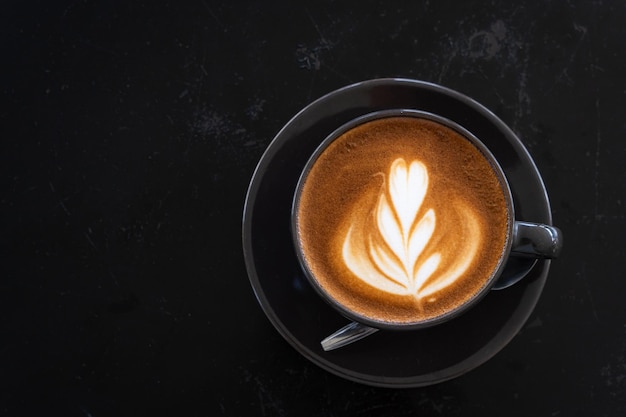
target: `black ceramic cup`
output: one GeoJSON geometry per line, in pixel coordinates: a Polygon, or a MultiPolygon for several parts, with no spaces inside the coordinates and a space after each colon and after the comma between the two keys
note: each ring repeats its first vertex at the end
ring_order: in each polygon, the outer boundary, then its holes
{"type": "MultiPolygon", "coordinates": [[[[410,109],[386,109],[361,116],[349,121],[330,134],[317,148],[310,157],[303,170],[295,190],[292,207],[291,222],[293,241],[298,260],[309,282],[320,297],[347,318],[370,327],[392,330],[412,330],[436,325],[450,320],[466,312],[487,295],[497,284],[507,263],[514,257],[539,258],[556,258],[562,248],[562,237],[559,229],[550,225],[531,222],[516,218],[514,201],[507,178],[498,161],[479,138],[459,123],[434,113],[410,109]],[[504,245],[493,249],[500,252],[494,267],[485,272],[484,283],[461,303],[428,318],[405,321],[382,320],[355,310],[337,298],[320,283],[303,249],[299,213],[304,185],[311,171],[315,166],[321,154],[343,134],[369,122],[398,117],[424,119],[441,125],[458,133],[476,148],[492,169],[503,192],[506,215],[506,234],[504,245]]],[[[522,273],[516,280],[524,278],[522,273]]]]}

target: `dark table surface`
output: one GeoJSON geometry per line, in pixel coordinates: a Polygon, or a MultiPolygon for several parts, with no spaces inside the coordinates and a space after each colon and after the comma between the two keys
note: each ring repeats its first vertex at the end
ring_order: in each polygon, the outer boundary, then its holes
{"type": "Polygon", "coordinates": [[[137,1],[5,1],[0,18],[1,37],[0,200],[0,415],[135,416],[432,415],[461,416],[626,416],[626,245],[626,3],[620,1],[452,2],[250,2],[200,0],[191,2],[137,1]],[[241,242],[241,220],[247,187],[260,156],[283,125],[309,102],[342,86],[377,77],[403,77],[439,83],[473,97],[492,110],[516,132],[536,162],[550,196],[554,223],[563,230],[566,247],[552,267],[541,298],[521,332],[491,360],[461,377],[429,387],[402,389],[377,388],[342,379],[311,363],[281,337],[257,303],[246,273],[241,242]]]}

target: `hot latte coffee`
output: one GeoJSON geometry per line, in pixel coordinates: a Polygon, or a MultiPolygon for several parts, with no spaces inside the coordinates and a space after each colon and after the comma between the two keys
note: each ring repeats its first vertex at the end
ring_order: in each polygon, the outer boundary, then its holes
{"type": "Polygon", "coordinates": [[[317,157],[304,177],[294,206],[296,239],[303,262],[320,290],[354,315],[381,323],[408,324],[432,321],[470,302],[484,288],[501,263],[507,247],[511,217],[506,191],[490,162],[473,143],[455,130],[436,121],[414,116],[394,116],[368,121],[346,131],[330,143],[317,157]]]}

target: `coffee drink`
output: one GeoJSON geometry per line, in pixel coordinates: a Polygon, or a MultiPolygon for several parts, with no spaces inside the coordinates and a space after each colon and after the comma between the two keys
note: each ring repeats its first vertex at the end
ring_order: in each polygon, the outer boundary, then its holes
{"type": "Polygon", "coordinates": [[[397,115],[367,121],[342,133],[328,144],[311,163],[300,184],[294,205],[296,242],[304,265],[317,287],[344,310],[374,322],[397,324],[409,324],[433,321],[469,303],[484,290],[502,263],[509,243],[512,215],[504,179],[477,145],[462,134],[440,122],[423,117],[397,115]]]}

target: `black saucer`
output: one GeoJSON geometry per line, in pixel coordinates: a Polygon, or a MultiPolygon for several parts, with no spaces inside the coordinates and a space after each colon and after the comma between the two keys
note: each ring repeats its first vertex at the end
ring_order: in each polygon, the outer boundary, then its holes
{"type": "Polygon", "coordinates": [[[320,340],[349,322],[324,302],[310,286],[299,266],[290,235],[290,210],[298,177],[309,157],[324,138],[334,130],[353,118],[378,110],[403,108],[429,111],[456,121],[481,139],[499,161],[510,183],[516,211],[515,219],[551,224],[550,206],[540,174],[525,148],[512,131],[492,113],[474,101],[458,93],[433,84],[403,79],[381,79],[355,84],[333,92],[315,101],[300,112],[279,132],[262,157],[252,179],[245,204],[243,223],[243,243],[246,265],[251,283],[261,306],[272,323],[284,338],[303,355],[319,366],[342,377],[369,385],[391,387],[413,387],[429,385],[456,377],[482,364],[496,354],[517,334],[532,312],[545,284],[550,262],[518,258],[511,260],[500,287],[505,289],[493,291],[467,313],[447,323],[423,330],[407,332],[381,331],[363,340],[331,352],[323,352],[320,340]],[[523,275],[527,276],[515,285],[508,286],[523,275]]]}

